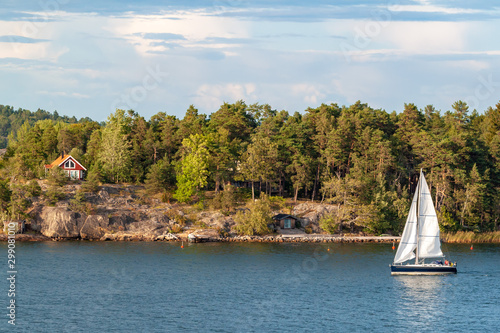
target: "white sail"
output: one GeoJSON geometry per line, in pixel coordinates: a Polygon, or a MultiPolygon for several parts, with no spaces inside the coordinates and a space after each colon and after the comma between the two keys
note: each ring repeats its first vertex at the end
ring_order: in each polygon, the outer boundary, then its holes
{"type": "Polygon", "coordinates": [[[423,173],[421,171],[417,190],[414,195],[408,216],[398,249],[394,261],[395,265],[415,258],[414,250],[417,248],[419,258],[443,257],[440,247],[439,227],[436,213],[432,201],[432,197],[423,173]],[[417,205],[419,208],[419,216],[417,220],[417,205]]]}
{"type": "Polygon", "coordinates": [[[430,258],[443,257],[440,245],[440,234],[438,221],[432,200],[431,194],[424,176],[421,171],[419,181],[421,181],[420,188],[419,220],[418,231],[419,229],[418,245],[418,258],[430,258]]]}
{"type": "Polygon", "coordinates": [[[415,192],[403,233],[395,256],[394,263],[401,263],[408,260],[415,258],[414,250],[415,250],[417,243],[417,226],[416,209],[418,196],[418,192],[415,192]]]}

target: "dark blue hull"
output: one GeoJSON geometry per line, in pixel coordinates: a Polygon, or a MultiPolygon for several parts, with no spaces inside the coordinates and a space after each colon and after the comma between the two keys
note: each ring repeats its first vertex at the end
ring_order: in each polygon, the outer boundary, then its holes
{"type": "Polygon", "coordinates": [[[453,266],[437,265],[429,264],[427,265],[391,265],[391,275],[436,275],[453,274],[457,274],[457,266],[453,266]]]}

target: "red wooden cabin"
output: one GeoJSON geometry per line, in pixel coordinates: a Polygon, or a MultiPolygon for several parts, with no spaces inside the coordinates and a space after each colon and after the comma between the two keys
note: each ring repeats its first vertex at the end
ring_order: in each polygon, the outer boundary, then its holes
{"type": "Polygon", "coordinates": [[[47,169],[51,169],[55,167],[59,167],[63,169],[67,174],[70,179],[84,180],[85,172],[88,170],[82,165],[74,158],[71,155],[61,154],[57,159],[50,164],[44,166],[47,169]]]}

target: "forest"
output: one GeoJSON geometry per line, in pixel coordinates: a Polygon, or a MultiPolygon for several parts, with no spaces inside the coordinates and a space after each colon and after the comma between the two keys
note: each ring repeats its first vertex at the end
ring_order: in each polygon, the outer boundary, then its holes
{"type": "MultiPolygon", "coordinates": [[[[202,114],[191,104],[182,119],[160,112],[147,120],[132,110],[116,110],[103,124],[84,118],[79,120],[41,110],[34,112],[0,105],[0,129],[6,151],[0,162],[0,213],[3,219],[26,212],[29,207],[29,196],[41,194],[34,179],[55,178],[43,168],[63,152],[73,156],[87,168],[86,184],[113,183],[143,184],[149,192],[177,202],[204,205],[206,191],[211,191],[222,197],[244,186],[248,198],[258,199],[261,194],[285,198],[291,202],[310,200],[337,205],[336,213],[321,220],[320,225],[327,233],[352,223],[371,233],[401,232],[421,167],[426,175],[443,231],[472,231],[479,232],[499,230],[500,219],[500,103],[480,113],[461,101],[454,102],[450,111],[442,112],[429,105],[422,109],[411,103],[404,105],[404,110],[389,113],[358,101],[351,106],[323,105],[292,114],[284,110],[278,111],[265,104],[248,105],[243,101],[224,104],[209,116],[202,114]]],[[[57,192],[45,194],[57,201],[57,192]]]]}

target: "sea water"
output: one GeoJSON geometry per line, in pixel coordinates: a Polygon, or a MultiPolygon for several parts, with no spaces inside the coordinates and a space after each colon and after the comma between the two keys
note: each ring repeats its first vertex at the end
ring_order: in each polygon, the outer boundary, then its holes
{"type": "MultiPolygon", "coordinates": [[[[186,244],[162,242],[103,242],[70,241],[62,242],[16,243],[16,313],[15,327],[8,323],[9,281],[3,278],[0,289],[4,295],[4,313],[0,331],[13,330],[23,332],[336,332],[500,332],[500,246],[475,244],[473,251],[468,244],[445,244],[444,248],[449,260],[458,262],[458,274],[443,276],[391,276],[389,266],[395,254],[391,244],[263,243],[216,243],[186,244]]],[[[8,278],[7,243],[1,243],[0,249],[5,261],[4,276],[8,278]]]]}

